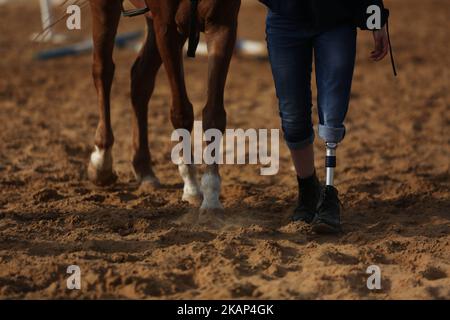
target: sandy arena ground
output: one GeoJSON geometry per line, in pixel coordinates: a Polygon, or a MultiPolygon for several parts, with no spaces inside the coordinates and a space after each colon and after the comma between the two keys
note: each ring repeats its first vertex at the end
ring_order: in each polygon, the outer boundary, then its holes
{"type": "MultiPolygon", "coordinates": [[[[105,189],[97,188],[86,180],[86,165],[91,151],[97,120],[96,96],[91,77],[91,56],[87,55],[43,62],[33,61],[32,54],[49,46],[30,43],[29,38],[40,26],[38,1],[11,1],[0,8],[0,298],[108,298],[185,299],[189,298],[364,299],[425,299],[450,298],[450,264],[449,105],[448,2],[444,0],[410,0],[386,1],[392,12],[391,29],[400,75],[394,80],[388,59],[376,65],[367,59],[372,45],[370,33],[359,33],[359,50],[350,110],[347,121],[348,135],[339,149],[337,181],[344,205],[343,220],[344,234],[337,236],[318,236],[310,233],[306,225],[288,222],[296,197],[296,183],[286,147],[282,145],[279,175],[264,177],[259,175],[259,166],[223,166],[222,202],[226,206],[225,225],[219,229],[185,223],[185,216],[197,212],[181,200],[181,178],[170,160],[172,128],[168,118],[170,98],[165,72],[159,72],[157,87],[150,108],[150,140],[156,172],[164,187],[156,191],[137,190],[131,170],[131,132],[129,70],[135,55],[132,50],[116,50],[115,57],[117,66],[112,102],[112,117],[116,143],[114,147],[115,167],[120,179],[116,185],[105,189]],[[82,272],[82,290],[66,290],[66,267],[72,264],[80,265],[82,272]],[[366,268],[374,264],[380,266],[382,273],[382,290],[371,291],[366,288],[366,268]]],[[[231,67],[226,95],[229,128],[280,128],[270,68],[267,61],[235,56],[231,67]]],[[[205,100],[206,58],[186,61],[187,83],[198,120],[205,100]]],[[[245,1],[241,12],[240,37],[263,41],[265,9],[255,1],[245,1]]],[[[82,31],[63,31],[64,23],[57,28],[75,40],[89,36],[89,10],[84,10],[82,31]]],[[[121,32],[143,28],[142,18],[122,21],[121,32]]],[[[316,140],[317,165],[323,164],[323,144],[316,140]]]]}

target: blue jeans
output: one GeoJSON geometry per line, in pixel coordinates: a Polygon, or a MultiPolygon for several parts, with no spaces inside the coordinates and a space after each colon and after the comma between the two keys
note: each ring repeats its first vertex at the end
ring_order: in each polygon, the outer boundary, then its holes
{"type": "Polygon", "coordinates": [[[314,56],[318,97],[319,129],[319,136],[327,142],[340,142],[344,138],[345,132],[344,120],[348,109],[356,52],[356,36],[357,32],[355,27],[344,25],[325,30],[311,29],[301,25],[298,21],[290,19],[269,11],[266,29],[269,56],[279,104],[279,108],[285,140],[290,149],[301,149],[311,144],[314,140],[314,133],[311,115],[312,103],[311,82],[312,64],[314,56]]]}

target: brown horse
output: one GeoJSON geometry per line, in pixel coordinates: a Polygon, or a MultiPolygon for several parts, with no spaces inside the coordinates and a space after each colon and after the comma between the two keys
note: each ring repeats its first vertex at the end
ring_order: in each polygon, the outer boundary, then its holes
{"type": "MultiPolygon", "coordinates": [[[[192,131],[194,118],[192,105],[189,100],[185,84],[183,66],[183,47],[189,33],[191,0],[144,0],[152,14],[145,17],[147,24],[147,38],[131,70],[131,96],[133,112],[133,152],[132,163],[135,175],[139,183],[158,187],[159,182],[153,171],[151,163],[151,155],[148,144],[148,125],[147,120],[148,104],[153,92],[157,72],[163,63],[169,79],[172,95],[170,118],[174,128],[192,131]]],[[[93,35],[94,47],[93,76],[98,96],[99,121],[95,137],[95,151],[92,153],[88,169],[89,179],[97,185],[109,185],[117,179],[113,169],[112,149],[114,141],[110,115],[110,95],[114,72],[113,51],[115,38],[121,14],[123,0],[89,0],[93,17],[93,35]]],[[[208,48],[209,62],[207,102],[203,110],[203,130],[216,129],[224,132],[226,124],[226,114],[224,106],[224,89],[230,62],[236,40],[237,28],[237,21],[241,0],[200,0],[197,9],[197,30],[204,32],[208,48]]],[[[179,171],[184,182],[183,200],[197,205],[202,200],[201,209],[213,210],[222,208],[219,198],[221,181],[217,164],[208,165],[199,187],[194,166],[189,164],[180,164],[179,171]]]]}

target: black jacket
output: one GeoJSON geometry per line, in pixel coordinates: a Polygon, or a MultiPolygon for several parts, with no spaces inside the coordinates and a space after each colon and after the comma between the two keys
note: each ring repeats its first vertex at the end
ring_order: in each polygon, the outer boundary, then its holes
{"type": "Polygon", "coordinates": [[[385,24],[389,15],[389,11],[383,7],[383,0],[259,0],[265,4],[274,12],[299,21],[308,26],[315,27],[327,27],[345,23],[354,25],[362,29],[367,29],[367,19],[371,16],[367,12],[367,8],[371,5],[378,5],[381,9],[381,27],[385,24]]]}

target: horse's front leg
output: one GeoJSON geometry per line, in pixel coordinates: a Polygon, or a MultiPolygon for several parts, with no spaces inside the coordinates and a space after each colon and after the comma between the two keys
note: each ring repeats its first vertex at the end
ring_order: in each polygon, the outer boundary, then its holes
{"type": "MultiPolygon", "coordinates": [[[[185,41],[185,37],[180,35],[177,30],[177,26],[173,23],[169,23],[167,17],[163,13],[170,12],[170,3],[164,3],[165,7],[161,7],[161,11],[154,15],[154,27],[160,54],[168,76],[172,94],[172,105],[170,111],[170,116],[174,129],[184,129],[192,132],[194,118],[193,107],[188,97],[184,79],[182,49],[185,41]]],[[[182,200],[186,201],[194,205],[198,205],[201,201],[201,192],[197,181],[196,172],[194,165],[181,163],[179,166],[179,171],[184,183],[184,187],[182,200]]]]}
{"type": "Polygon", "coordinates": [[[110,95],[114,72],[113,54],[114,42],[120,17],[121,9],[121,0],[91,0],[90,4],[93,17],[93,40],[94,44],[93,67],[93,76],[95,85],[97,92],[99,112],[99,121],[96,132],[95,139],[95,150],[91,156],[88,168],[88,176],[91,181],[98,185],[107,185],[113,183],[117,178],[113,170],[112,147],[114,142],[114,138],[112,130],[110,112],[110,95]]]}
{"type": "MultiPolygon", "coordinates": [[[[203,111],[203,130],[214,129],[220,130],[223,134],[226,126],[226,112],[224,106],[224,89],[231,59],[236,41],[237,23],[233,16],[227,16],[231,19],[230,23],[211,26],[205,31],[208,48],[209,58],[208,100],[203,111]]],[[[203,194],[203,201],[201,207],[202,212],[222,210],[223,207],[219,199],[221,188],[221,181],[218,163],[208,165],[201,181],[201,187],[203,194]]]]}

